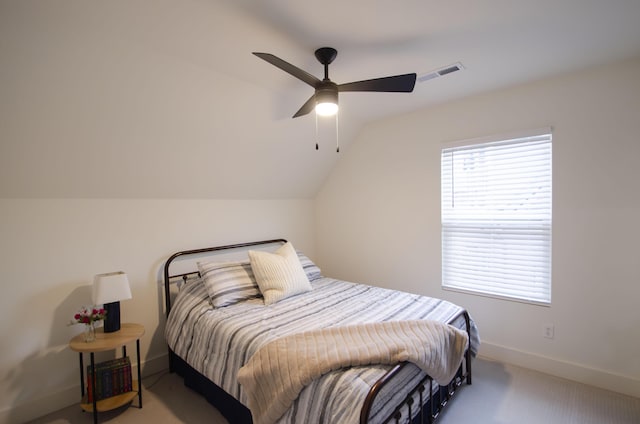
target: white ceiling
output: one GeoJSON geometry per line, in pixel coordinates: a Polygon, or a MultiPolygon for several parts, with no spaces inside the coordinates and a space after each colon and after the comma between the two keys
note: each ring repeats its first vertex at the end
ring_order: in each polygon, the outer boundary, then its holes
{"type": "Polygon", "coordinates": [[[319,122],[320,151],[315,151],[316,125],[313,113],[295,120],[290,118],[313,92],[312,88],[251,54],[252,50],[271,53],[321,78],[323,69],[312,54],[317,47],[328,46],[338,49],[338,57],[330,67],[331,80],[340,83],[411,72],[421,74],[461,61],[466,70],[417,85],[413,93],[342,93],[340,97],[339,138],[343,153],[366,122],[471,95],[625,58],[640,55],[640,0],[464,0],[454,1],[412,0],[363,0],[310,2],[297,0],[156,0],[92,2],[0,1],[0,154],[0,197],[114,197],[313,198],[340,156],[335,153],[335,131],[332,122],[319,122]]]}
{"type": "MultiPolygon", "coordinates": [[[[270,52],[320,77],[323,69],[313,56],[314,49],[325,45],[339,49],[338,57],[330,68],[330,78],[339,83],[415,71],[419,75],[460,61],[467,70],[443,79],[418,84],[412,95],[392,94],[342,94],[345,103],[358,116],[365,120],[415,109],[480,92],[517,84],[640,54],[640,0],[499,0],[427,1],[423,0],[373,1],[369,0],[306,2],[287,0],[263,2],[248,0],[230,0],[234,5],[261,22],[277,30],[282,37],[295,44],[296,50],[290,51],[276,40],[256,40],[253,49],[270,52]]],[[[252,68],[261,75],[255,82],[281,93],[293,86],[286,86],[276,70],[263,63],[258,63],[252,68]]],[[[303,102],[310,90],[300,82],[299,104],[303,102]]],[[[295,112],[297,104],[293,104],[290,113],[295,112]]]]}

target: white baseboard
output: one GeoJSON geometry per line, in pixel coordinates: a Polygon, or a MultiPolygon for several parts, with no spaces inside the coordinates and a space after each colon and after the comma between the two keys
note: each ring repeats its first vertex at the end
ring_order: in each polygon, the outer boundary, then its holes
{"type": "MultiPolygon", "coordinates": [[[[22,403],[0,411],[0,423],[5,424],[17,424],[26,422],[75,404],[79,404],[80,398],[80,388],[79,383],[74,385],[51,393],[36,399],[30,399],[22,403]]],[[[142,374],[143,379],[148,376],[164,371],[168,369],[168,354],[164,354],[144,361],[141,360],[142,374]]],[[[132,363],[132,374],[137,377],[137,364],[132,363]]]]}
{"type": "Polygon", "coordinates": [[[489,343],[483,341],[478,357],[484,358],[522,367],[585,384],[631,396],[640,398],[640,380],[630,377],[602,370],[591,368],[583,365],[560,360],[489,343]]]}

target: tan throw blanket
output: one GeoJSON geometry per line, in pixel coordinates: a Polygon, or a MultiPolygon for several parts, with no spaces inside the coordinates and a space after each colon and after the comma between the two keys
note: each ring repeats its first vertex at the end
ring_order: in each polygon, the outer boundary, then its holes
{"type": "Polygon", "coordinates": [[[440,384],[447,384],[454,376],[461,363],[468,345],[467,333],[452,326],[434,321],[418,320],[375,323],[325,329],[296,334],[277,339],[262,347],[238,372],[238,379],[248,395],[248,404],[255,424],[270,424],[278,420],[287,410],[305,386],[317,378],[331,371],[346,367],[374,364],[394,364],[405,361],[414,363],[440,384]]]}

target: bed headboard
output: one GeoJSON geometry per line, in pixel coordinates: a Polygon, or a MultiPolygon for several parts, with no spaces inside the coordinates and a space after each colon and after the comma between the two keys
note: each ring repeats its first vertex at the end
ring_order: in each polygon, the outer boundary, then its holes
{"type": "Polygon", "coordinates": [[[196,262],[205,258],[222,257],[227,253],[231,254],[236,253],[245,252],[250,248],[264,248],[274,244],[283,244],[287,242],[285,239],[273,239],[271,240],[257,241],[228,245],[189,250],[182,251],[175,253],[168,258],[164,267],[164,281],[165,311],[167,318],[171,309],[171,285],[181,282],[185,282],[190,278],[198,277],[199,273],[196,262]]]}

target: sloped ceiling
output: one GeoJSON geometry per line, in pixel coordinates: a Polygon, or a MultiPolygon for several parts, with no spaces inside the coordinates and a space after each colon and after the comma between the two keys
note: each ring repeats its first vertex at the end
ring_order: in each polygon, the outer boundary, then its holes
{"type": "Polygon", "coordinates": [[[330,68],[331,79],[338,83],[409,72],[421,74],[460,61],[466,70],[419,84],[412,94],[350,93],[341,94],[338,136],[343,153],[367,122],[469,95],[534,80],[640,54],[640,2],[633,0],[536,0],[505,0],[441,2],[422,0],[390,1],[200,0],[166,0],[89,2],[78,0],[55,1],[0,1],[0,197],[242,198],[313,198],[341,154],[336,154],[336,129],[334,120],[316,120],[313,114],[295,120],[290,117],[311,94],[313,89],[250,54],[254,51],[270,52],[321,78],[323,70],[312,54],[320,46],[334,46],[340,53],[330,68]],[[317,138],[321,149],[313,149],[317,138]]]}

